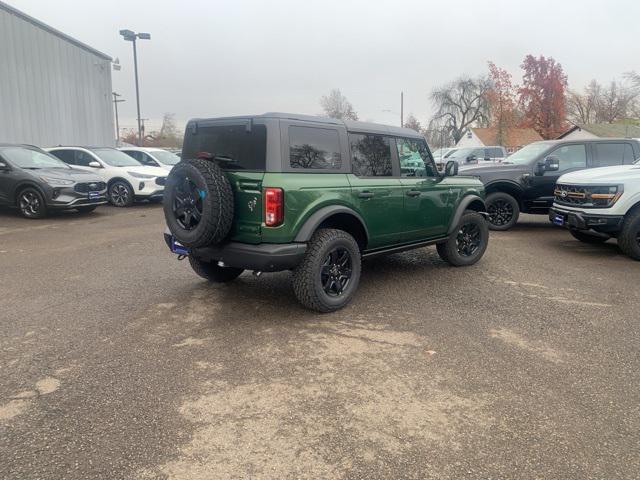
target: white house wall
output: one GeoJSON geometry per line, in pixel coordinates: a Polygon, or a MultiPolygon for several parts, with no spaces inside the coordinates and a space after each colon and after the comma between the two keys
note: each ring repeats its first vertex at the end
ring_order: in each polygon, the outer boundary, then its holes
{"type": "Polygon", "coordinates": [[[456,145],[457,148],[480,147],[484,146],[484,144],[479,138],[476,134],[470,131],[464,135],[456,145]]]}
{"type": "Polygon", "coordinates": [[[111,63],[107,56],[97,54],[15,14],[6,6],[0,3],[0,142],[27,143],[44,147],[69,144],[78,145],[115,146],[114,120],[111,98],[111,63]]]}

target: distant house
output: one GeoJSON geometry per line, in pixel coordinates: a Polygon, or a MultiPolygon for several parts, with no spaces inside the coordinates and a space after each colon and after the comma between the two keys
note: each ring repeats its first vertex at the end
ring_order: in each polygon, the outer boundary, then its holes
{"type": "Polygon", "coordinates": [[[456,145],[457,148],[491,146],[504,146],[509,153],[516,151],[532,142],[544,140],[535,130],[529,128],[515,128],[507,130],[502,142],[498,142],[497,137],[498,133],[498,129],[493,126],[488,128],[470,128],[456,145]]]}
{"type": "Polygon", "coordinates": [[[575,125],[558,137],[558,139],[575,140],[602,138],[636,138],[640,139],[640,126],[621,124],[596,123],[598,124],[591,124],[575,125]]]}

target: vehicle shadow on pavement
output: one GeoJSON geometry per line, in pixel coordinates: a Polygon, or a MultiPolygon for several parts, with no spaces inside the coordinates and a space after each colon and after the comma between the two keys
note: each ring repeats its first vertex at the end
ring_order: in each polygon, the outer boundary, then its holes
{"type": "Polygon", "coordinates": [[[626,256],[620,249],[614,239],[612,239],[604,243],[598,244],[588,244],[582,243],[576,240],[574,241],[569,240],[556,242],[556,247],[560,253],[570,255],[579,255],[589,257],[608,257],[606,258],[619,257],[630,261],[634,261],[626,256]]]}

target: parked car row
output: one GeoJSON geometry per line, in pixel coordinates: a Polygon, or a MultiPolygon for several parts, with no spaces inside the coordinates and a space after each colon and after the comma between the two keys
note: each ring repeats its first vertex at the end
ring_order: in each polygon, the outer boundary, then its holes
{"type": "Polygon", "coordinates": [[[454,161],[461,167],[472,165],[477,165],[501,163],[508,157],[508,153],[505,147],[501,146],[487,146],[483,147],[449,148],[439,149],[435,151],[433,156],[439,171],[443,171],[445,166],[448,161],[454,161]]]}
{"type": "Polygon", "coordinates": [[[107,202],[118,207],[128,207],[136,200],[161,201],[167,176],[173,165],[179,162],[179,157],[169,152],[158,149],[135,148],[119,150],[106,147],[57,147],[45,149],[27,145],[0,144],[0,205],[16,207],[25,218],[42,218],[51,210],[77,210],[86,213],[107,202]],[[131,155],[145,155],[143,163],[131,155]]]}

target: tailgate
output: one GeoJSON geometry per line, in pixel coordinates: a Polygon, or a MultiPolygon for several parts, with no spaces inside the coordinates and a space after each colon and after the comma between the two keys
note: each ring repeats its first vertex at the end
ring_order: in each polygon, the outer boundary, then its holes
{"type": "Polygon", "coordinates": [[[257,172],[225,171],[234,192],[234,218],[231,232],[230,239],[234,241],[257,244],[261,242],[261,230],[263,213],[262,208],[262,181],[265,173],[257,172]]]}

